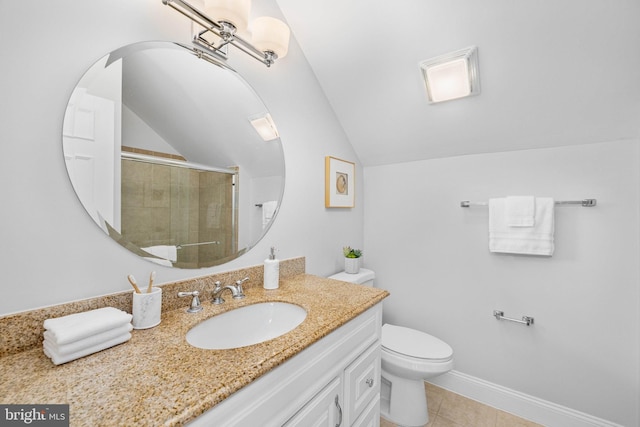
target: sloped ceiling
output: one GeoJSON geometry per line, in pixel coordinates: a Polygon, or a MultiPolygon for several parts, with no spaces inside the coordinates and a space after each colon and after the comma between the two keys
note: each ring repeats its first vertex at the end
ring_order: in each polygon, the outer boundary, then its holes
{"type": "MultiPolygon", "coordinates": [[[[191,162],[222,168],[240,166],[243,177],[251,178],[280,176],[284,172],[282,148],[279,140],[265,142],[258,135],[248,120],[266,114],[266,107],[252,89],[234,72],[198,58],[185,49],[169,43],[142,43],[143,48],[135,45],[125,57],[123,68],[123,103],[172,147],[171,153],[178,153],[191,162]]],[[[144,147],[144,141],[136,141],[144,147]]]]}
{"type": "Polygon", "coordinates": [[[543,0],[529,1],[495,0],[405,0],[401,1],[363,0],[276,0],[361,161],[366,166],[459,155],[609,141],[640,136],[640,0],[543,0]],[[480,96],[428,105],[418,65],[420,61],[473,45],[478,46],[480,68],[481,92],[480,96]]]}

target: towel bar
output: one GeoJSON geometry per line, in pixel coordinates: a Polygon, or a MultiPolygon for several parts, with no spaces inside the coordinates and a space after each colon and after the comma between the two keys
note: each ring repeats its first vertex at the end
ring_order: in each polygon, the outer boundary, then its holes
{"type": "Polygon", "coordinates": [[[221,244],[221,242],[219,241],[212,241],[208,242],[191,243],[183,244],[176,245],[177,249],[181,249],[185,247],[196,246],[212,244],[221,244]]]}
{"type": "MultiPolygon", "coordinates": [[[[555,204],[558,205],[578,204],[584,207],[593,207],[597,205],[597,199],[584,199],[582,200],[555,201],[555,204]]],[[[489,204],[486,202],[481,202],[461,201],[459,206],[467,208],[473,205],[478,206],[486,206],[489,204]]]]}
{"type": "Polygon", "coordinates": [[[522,317],[522,320],[506,317],[504,315],[504,311],[494,310],[493,315],[496,319],[501,320],[505,320],[514,322],[524,324],[527,326],[534,324],[534,319],[533,317],[525,316],[522,317]]]}

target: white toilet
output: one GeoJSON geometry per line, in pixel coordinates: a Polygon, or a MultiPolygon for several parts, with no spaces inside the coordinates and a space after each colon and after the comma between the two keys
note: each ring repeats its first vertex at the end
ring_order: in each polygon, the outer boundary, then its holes
{"type": "MultiPolygon", "coordinates": [[[[429,421],[428,414],[424,380],[446,373],[453,368],[453,350],[449,345],[437,338],[425,333],[409,328],[384,323],[382,327],[382,345],[381,364],[382,376],[381,399],[381,415],[386,419],[400,426],[424,426],[429,421]]],[[[330,278],[374,287],[375,272],[361,268],[358,274],[350,274],[343,272],[330,276],[330,278]]]]}

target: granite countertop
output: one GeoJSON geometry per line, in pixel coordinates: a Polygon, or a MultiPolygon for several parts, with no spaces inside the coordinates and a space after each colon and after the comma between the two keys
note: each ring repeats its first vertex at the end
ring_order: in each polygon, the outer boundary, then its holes
{"type": "Polygon", "coordinates": [[[185,307],[163,312],[161,325],[151,329],[133,331],[131,341],[56,367],[44,354],[41,346],[0,358],[0,403],[31,404],[52,404],[61,403],[70,405],[70,422],[72,426],[170,426],[181,425],[205,412],[238,390],[381,301],[388,295],[387,291],[304,274],[281,279],[279,290],[265,290],[261,287],[245,288],[246,299],[240,300],[227,299],[223,305],[213,306],[206,295],[201,296],[204,310],[196,314],[185,313],[189,301],[184,300],[185,307]],[[186,342],[186,332],[199,322],[230,309],[265,301],[284,301],[303,306],[309,312],[303,323],[289,333],[261,344],[230,350],[204,350],[193,347],[186,342]]]}

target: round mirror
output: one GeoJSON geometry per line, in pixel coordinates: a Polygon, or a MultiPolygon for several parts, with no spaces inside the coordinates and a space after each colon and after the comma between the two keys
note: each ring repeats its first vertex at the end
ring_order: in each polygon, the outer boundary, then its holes
{"type": "Polygon", "coordinates": [[[67,106],[63,126],[63,150],[70,179],[80,201],[99,227],[120,244],[138,255],[158,264],[182,268],[199,268],[218,265],[238,257],[258,242],[268,230],[278,210],[284,189],[284,157],[280,139],[266,107],[250,86],[234,71],[208,55],[178,44],[166,42],[145,42],[126,46],[102,58],[86,72],[74,90],[67,106]]]}

